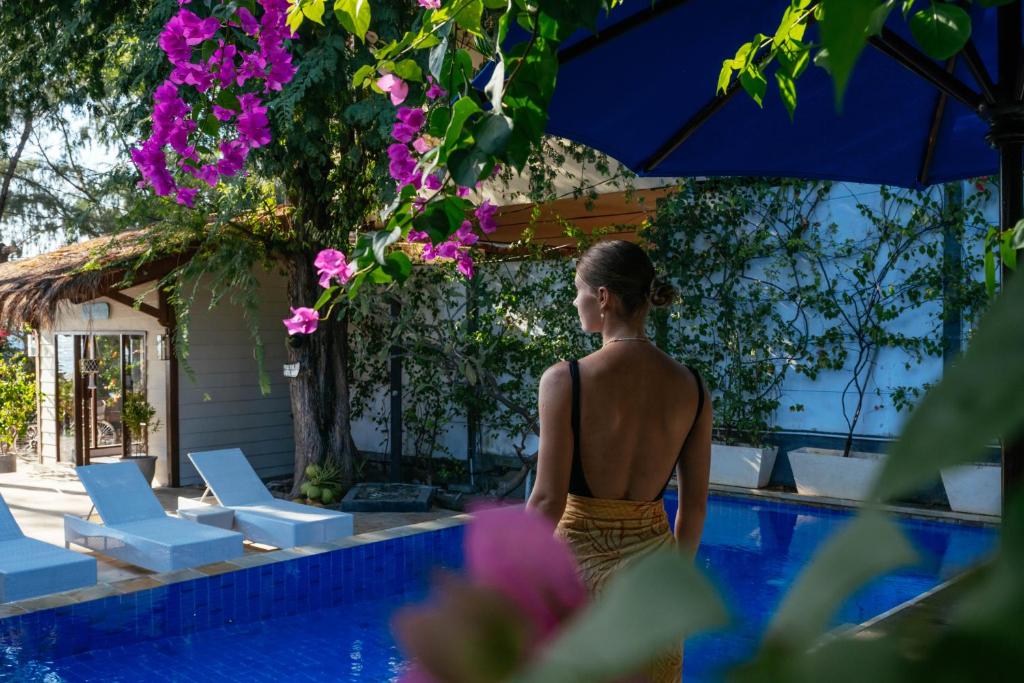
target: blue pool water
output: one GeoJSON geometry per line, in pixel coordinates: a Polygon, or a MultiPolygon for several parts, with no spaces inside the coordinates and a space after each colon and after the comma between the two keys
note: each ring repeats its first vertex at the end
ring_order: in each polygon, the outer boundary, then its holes
{"type": "MultiPolygon", "coordinates": [[[[391,614],[400,606],[425,597],[432,567],[460,568],[462,527],[444,529],[176,584],[128,595],[0,620],[0,679],[15,681],[375,681],[393,680],[401,670],[402,657],[388,631],[391,614]]],[[[728,498],[712,498],[698,562],[718,586],[735,618],[729,630],[693,638],[686,645],[684,677],[688,681],[714,681],[723,666],[750,653],[783,595],[820,544],[850,518],[845,512],[788,504],[728,498]]],[[[836,617],[835,623],[858,623],[916,596],[991,551],[997,536],[992,529],[907,519],[900,522],[924,559],[919,566],[878,579],[851,598],[836,617]]],[[[670,516],[674,514],[675,498],[665,497],[670,516]]]]}

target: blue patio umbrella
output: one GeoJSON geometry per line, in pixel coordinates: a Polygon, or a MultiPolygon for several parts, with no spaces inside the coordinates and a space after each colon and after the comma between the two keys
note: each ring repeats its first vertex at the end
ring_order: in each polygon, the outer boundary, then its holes
{"type": "MultiPolygon", "coordinates": [[[[836,112],[832,79],[822,69],[811,67],[798,81],[798,102],[793,122],[774,88],[769,87],[762,110],[734,83],[724,94],[715,94],[721,63],[758,32],[773,31],[789,1],[743,0],[632,0],[600,19],[596,33],[579,32],[562,46],[557,86],[549,111],[548,132],[606,152],[642,176],[759,176],[841,180],[911,187],[1000,173],[1000,224],[1008,229],[1022,217],[1022,143],[1024,139],[1024,58],[1021,2],[991,10],[971,4],[972,38],[961,52],[943,64],[930,59],[913,44],[902,18],[894,10],[881,34],[871,38],[851,77],[841,112],[836,112]]],[[[1003,452],[1003,490],[1023,481],[1024,442],[1008,443],[1003,452]]],[[[813,25],[808,38],[817,39],[813,25]]]]}

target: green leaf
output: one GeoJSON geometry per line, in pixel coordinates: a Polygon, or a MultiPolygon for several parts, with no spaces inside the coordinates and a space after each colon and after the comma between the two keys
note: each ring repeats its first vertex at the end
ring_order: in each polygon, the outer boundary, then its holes
{"type": "Polygon", "coordinates": [[[481,25],[481,21],[483,13],[483,2],[479,0],[460,1],[456,0],[453,5],[461,8],[453,17],[456,24],[468,32],[475,35],[482,36],[483,32],[481,25]]]}
{"type": "Polygon", "coordinates": [[[1016,251],[1013,245],[1015,235],[1013,231],[1006,231],[1003,235],[1000,244],[1000,258],[1003,264],[1010,270],[1015,271],[1017,266],[1017,256],[1016,251]]]}
{"type": "Polygon", "coordinates": [[[215,99],[216,104],[227,109],[230,109],[236,112],[241,112],[241,106],[236,95],[227,90],[221,90],[215,99]]]}
{"type": "Polygon", "coordinates": [[[868,36],[880,35],[884,27],[885,23],[895,4],[895,0],[888,0],[876,8],[872,11],[867,32],[868,36]]]}
{"type": "Polygon", "coordinates": [[[470,97],[466,96],[459,99],[452,107],[452,115],[444,136],[445,140],[444,147],[449,151],[457,145],[459,137],[468,118],[481,111],[480,106],[470,97]]]}
{"type": "Polygon", "coordinates": [[[930,6],[915,13],[909,20],[909,27],[914,38],[924,52],[933,58],[943,60],[951,57],[962,49],[971,36],[971,18],[965,10],[953,4],[933,2],[930,6]]]}
{"type": "Polygon", "coordinates": [[[773,645],[791,646],[802,649],[816,639],[826,627],[839,605],[855,590],[874,577],[915,561],[916,553],[898,528],[879,511],[865,511],[827,540],[817,553],[812,563],[804,569],[785,597],[769,627],[765,640],[773,645]]]}
{"type": "Polygon", "coordinates": [[[449,21],[434,32],[441,41],[431,49],[428,55],[428,68],[435,80],[440,81],[444,63],[449,44],[449,34],[453,23],[449,21]]]}
{"type": "Polygon", "coordinates": [[[369,0],[335,0],[334,9],[336,17],[345,29],[358,37],[360,41],[365,42],[365,36],[371,22],[371,8],[369,0]]]}
{"type": "Polygon", "coordinates": [[[318,310],[324,306],[330,301],[331,301],[338,288],[337,286],[333,285],[325,289],[314,305],[314,308],[318,310]]]}
{"type": "Polygon", "coordinates": [[[724,60],[722,68],[719,75],[716,94],[723,94],[727,92],[731,81],[733,71],[732,60],[724,60]]]}
{"type": "Polygon", "coordinates": [[[452,113],[452,109],[445,107],[439,107],[431,111],[428,120],[428,131],[430,135],[440,138],[444,136],[451,120],[452,113]]]}
{"type": "Polygon", "coordinates": [[[459,149],[450,154],[448,160],[448,168],[454,181],[461,186],[472,188],[479,179],[489,159],[488,155],[480,149],[474,147],[470,149],[459,149]]]}
{"type": "Polygon", "coordinates": [[[376,75],[376,69],[375,65],[364,65],[358,69],[353,76],[352,82],[353,88],[362,88],[366,86],[366,81],[376,75]]]}
{"type": "Polygon", "coordinates": [[[404,281],[411,274],[412,264],[409,258],[404,252],[395,250],[389,253],[384,268],[396,281],[404,281]]]}
{"type": "Polygon", "coordinates": [[[495,10],[504,9],[508,7],[508,0],[483,0],[484,6],[488,9],[495,10]]]}
{"type": "Polygon", "coordinates": [[[810,63],[810,46],[799,41],[793,40],[783,45],[777,53],[777,58],[783,71],[791,78],[795,80],[801,75],[810,63]]]}
{"type": "Polygon", "coordinates": [[[759,106],[763,106],[763,98],[767,89],[767,82],[761,72],[755,67],[751,67],[739,73],[739,80],[741,85],[747,93],[759,106]]]}
{"type": "Polygon", "coordinates": [[[318,24],[323,25],[322,17],[325,9],[325,0],[301,0],[301,8],[303,15],[318,24]]]}
{"type": "Polygon", "coordinates": [[[286,22],[289,28],[293,33],[297,32],[303,21],[304,17],[302,6],[299,1],[295,1],[289,8],[286,18],[286,22]]]}
{"type": "Polygon", "coordinates": [[[1012,4],[1018,0],[976,0],[977,4],[982,7],[989,8],[1012,4]]]}
{"type": "Polygon", "coordinates": [[[499,154],[504,148],[513,129],[512,120],[507,116],[496,113],[487,113],[476,127],[474,136],[477,148],[487,154],[494,155],[499,154]]]}
{"type": "Polygon", "coordinates": [[[779,90],[780,96],[788,112],[791,122],[793,121],[797,98],[796,87],[794,80],[780,70],[776,70],[775,75],[779,90]]]}
{"type": "Polygon", "coordinates": [[[379,230],[374,233],[372,237],[372,250],[375,260],[382,265],[386,263],[388,247],[401,239],[401,228],[396,228],[391,230],[379,230]]]}
{"type": "Polygon", "coordinates": [[[876,0],[822,0],[822,13],[820,33],[823,47],[828,53],[829,71],[834,81],[835,101],[837,110],[841,110],[843,97],[853,68],[865,45],[872,14],[877,5],[876,0]]]}
{"type": "Polygon", "coordinates": [[[568,625],[525,674],[514,679],[518,683],[538,683],[550,681],[607,681],[635,671],[654,656],[672,645],[680,646],[683,637],[721,625],[725,622],[726,612],[713,586],[678,550],[673,548],[656,552],[638,560],[614,578],[599,598],[568,625]]]}
{"type": "Polygon", "coordinates": [[[206,116],[201,119],[198,126],[201,131],[212,137],[218,137],[220,132],[221,122],[213,116],[206,116]]]}
{"type": "Polygon", "coordinates": [[[939,468],[977,460],[987,444],[995,437],[1011,438],[1024,430],[1024,416],[1020,408],[1020,389],[1024,384],[1024,277],[1012,277],[984,315],[964,355],[946,371],[942,380],[928,392],[909,419],[900,439],[895,442],[876,486],[875,498],[885,500],[900,495],[934,479],[939,468]]]}
{"type": "Polygon", "coordinates": [[[1024,249],[1024,219],[1017,222],[1011,232],[1013,234],[1012,243],[1014,249],[1019,250],[1024,249]]]}
{"type": "Polygon", "coordinates": [[[362,272],[354,278],[348,289],[348,297],[350,301],[355,299],[367,276],[367,272],[362,272]]]}
{"type": "Polygon", "coordinates": [[[986,290],[990,298],[995,297],[997,290],[996,267],[995,253],[991,245],[987,245],[984,257],[984,269],[986,290]]]}
{"type": "Polygon", "coordinates": [[[423,81],[423,76],[421,67],[412,59],[405,59],[394,64],[392,71],[394,74],[405,80],[419,82],[423,81]]]}

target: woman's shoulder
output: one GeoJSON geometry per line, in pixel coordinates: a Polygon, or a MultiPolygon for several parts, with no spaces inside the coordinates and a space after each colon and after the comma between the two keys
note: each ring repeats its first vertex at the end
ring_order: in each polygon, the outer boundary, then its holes
{"type": "Polygon", "coordinates": [[[570,360],[561,360],[550,366],[542,373],[540,380],[540,384],[542,388],[547,387],[555,388],[563,384],[571,381],[570,366],[570,360]]]}

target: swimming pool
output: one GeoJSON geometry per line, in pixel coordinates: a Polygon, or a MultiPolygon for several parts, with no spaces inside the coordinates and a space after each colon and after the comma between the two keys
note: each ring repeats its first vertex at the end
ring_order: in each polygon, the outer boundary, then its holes
{"type": "MultiPolygon", "coordinates": [[[[463,526],[444,528],[78,604],[0,620],[0,679],[20,681],[326,681],[388,681],[397,676],[403,661],[388,631],[389,616],[399,606],[425,597],[432,567],[460,568],[463,526]]],[[[784,503],[712,497],[698,563],[716,582],[736,619],[730,630],[700,636],[687,643],[684,674],[687,681],[716,680],[715,670],[751,652],[783,594],[820,543],[850,518],[846,512],[784,503]]],[[[906,519],[900,521],[925,559],[920,566],[892,574],[865,587],[843,607],[835,623],[859,623],[922,593],[992,549],[997,536],[993,529],[906,519]]],[[[666,505],[674,515],[675,498],[666,495],[666,505]]]]}

